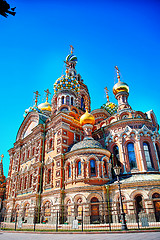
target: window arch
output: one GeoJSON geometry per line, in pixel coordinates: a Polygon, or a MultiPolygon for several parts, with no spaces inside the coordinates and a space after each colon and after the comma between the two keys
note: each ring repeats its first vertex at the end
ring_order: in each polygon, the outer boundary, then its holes
{"type": "Polygon", "coordinates": [[[160,149],[157,143],[155,144],[156,146],[156,148],[159,161],[160,163],[160,149]]]}
{"type": "Polygon", "coordinates": [[[128,155],[130,166],[131,171],[132,169],[137,168],[136,158],[135,154],[134,145],[133,143],[128,143],[127,145],[128,155]]]}
{"type": "Polygon", "coordinates": [[[149,169],[153,168],[153,165],[151,155],[149,144],[147,142],[143,142],[143,147],[146,161],[147,167],[147,169],[149,169]]]}
{"type": "Polygon", "coordinates": [[[96,176],[96,164],[94,159],[93,159],[91,160],[90,161],[90,172],[91,176],[96,176]]]}
{"type": "Polygon", "coordinates": [[[81,163],[80,159],[77,163],[77,175],[80,176],[81,174],[81,163]]]}

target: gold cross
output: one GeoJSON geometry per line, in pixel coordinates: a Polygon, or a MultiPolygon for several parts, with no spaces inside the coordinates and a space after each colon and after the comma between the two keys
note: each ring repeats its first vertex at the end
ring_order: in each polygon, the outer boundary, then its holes
{"type": "Polygon", "coordinates": [[[39,96],[40,96],[39,92],[37,91],[35,92],[34,92],[36,96],[35,97],[35,106],[37,106],[37,105],[38,99],[37,101],[38,97],[39,96]]]}
{"type": "Polygon", "coordinates": [[[71,55],[73,53],[74,47],[71,45],[70,44],[71,50],[71,55]]]}
{"type": "Polygon", "coordinates": [[[46,92],[46,102],[48,102],[48,98],[49,94],[51,94],[49,91],[49,89],[43,91],[46,92]]]}
{"type": "Polygon", "coordinates": [[[120,81],[120,73],[119,75],[120,71],[116,65],[115,68],[117,72],[117,76],[119,83],[120,81]]]}
{"type": "Polygon", "coordinates": [[[1,163],[2,163],[4,156],[2,153],[1,158],[1,163]]]}
{"type": "Polygon", "coordinates": [[[109,102],[109,97],[108,93],[109,91],[107,87],[103,88],[105,89],[107,101],[109,102]]]}

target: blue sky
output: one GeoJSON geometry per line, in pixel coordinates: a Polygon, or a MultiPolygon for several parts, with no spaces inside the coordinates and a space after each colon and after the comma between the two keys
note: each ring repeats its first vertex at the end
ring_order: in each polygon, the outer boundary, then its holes
{"type": "Polygon", "coordinates": [[[0,97],[1,101],[1,115],[0,119],[1,131],[0,154],[4,153],[4,171],[6,176],[8,175],[9,157],[7,150],[13,147],[18,129],[23,120],[23,114],[25,109],[33,105],[33,92],[37,90],[41,93],[39,104],[44,100],[44,92],[48,87],[53,96],[53,84],[65,69],[64,64],[65,58],[70,51],[70,44],[74,45],[74,52],[78,59],[77,67],[76,68],[83,78],[89,89],[91,97],[91,104],[92,110],[101,107],[102,104],[106,102],[104,87],[107,86],[109,90],[110,100],[116,103],[112,90],[114,84],[116,80],[114,66],[117,65],[121,72],[122,80],[129,84],[130,90],[129,103],[134,110],[140,110],[144,112],[153,109],[160,124],[160,113],[159,108],[160,98],[159,94],[160,82],[160,64],[159,60],[160,54],[160,5],[159,1],[121,1],[123,0],[107,1],[100,0],[94,1],[61,1],[47,0],[43,1],[33,0],[8,0],[12,7],[16,6],[16,16],[0,17],[0,69],[1,91],[0,97]]]}

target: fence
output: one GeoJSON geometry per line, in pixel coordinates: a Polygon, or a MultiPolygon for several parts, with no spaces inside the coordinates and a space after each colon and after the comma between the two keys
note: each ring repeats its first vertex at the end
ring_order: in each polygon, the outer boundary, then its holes
{"type": "MultiPolygon", "coordinates": [[[[31,210],[27,209],[23,210],[14,211],[10,213],[4,213],[0,215],[1,221],[1,229],[12,229],[19,230],[17,229],[40,230],[65,231],[106,231],[121,230],[121,226],[122,221],[120,208],[118,206],[120,205],[112,206],[108,206],[108,203],[104,202],[102,203],[98,202],[98,203],[83,204],[77,205],[68,205],[58,206],[58,209],[53,209],[49,206],[46,208],[41,210],[41,212],[38,212],[37,209],[31,210]]],[[[155,212],[155,208],[144,208],[137,212],[136,209],[128,209],[124,208],[126,224],[128,230],[137,230],[155,228],[160,228],[160,212],[155,212]]]]}

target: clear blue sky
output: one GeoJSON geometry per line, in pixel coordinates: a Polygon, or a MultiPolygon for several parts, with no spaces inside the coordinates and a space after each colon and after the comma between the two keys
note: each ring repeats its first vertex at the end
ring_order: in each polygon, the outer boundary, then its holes
{"type": "Polygon", "coordinates": [[[129,84],[130,90],[129,102],[134,110],[140,110],[144,112],[153,109],[160,124],[160,97],[159,93],[160,81],[160,2],[152,0],[148,1],[137,1],[107,0],[82,1],[26,0],[8,0],[12,7],[16,6],[16,16],[0,17],[0,71],[1,89],[0,93],[1,105],[1,114],[0,121],[1,131],[0,154],[4,153],[4,171],[6,176],[8,175],[9,157],[7,150],[13,147],[18,129],[23,120],[23,114],[25,109],[33,105],[33,92],[37,90],[41,93],[40,104],[44,98],[44,90],[49,88],[53,96],[53,85],[57,78],[61,76],[63,69],[65,57],[70,51],[69,44],[73,45],[78,59],[77,70],[82,76],[89,89],[91,97],[91,102],[92,110],[101,107],[102,104],[106,102],[104,88],[106,85],[110,92],[110,100],[116,102],[113,95],[112,90],[115,80],[115,74],[114,65],[118,66],[122,75],[122,80],[129,84]]]}

